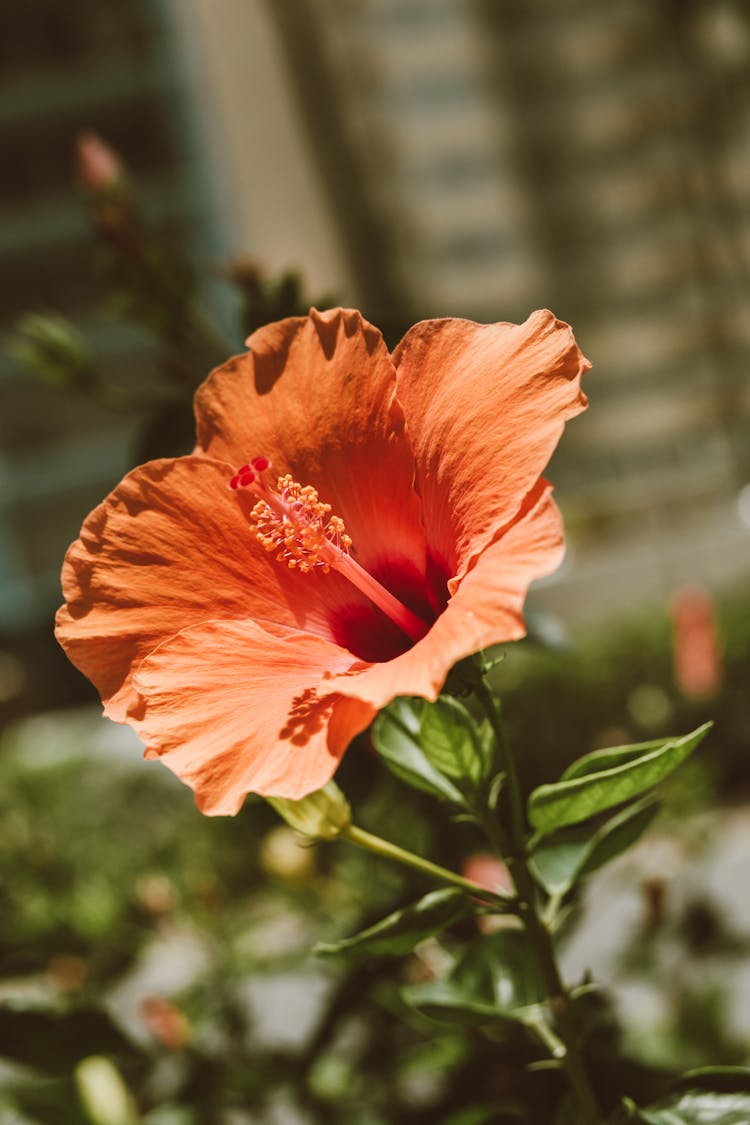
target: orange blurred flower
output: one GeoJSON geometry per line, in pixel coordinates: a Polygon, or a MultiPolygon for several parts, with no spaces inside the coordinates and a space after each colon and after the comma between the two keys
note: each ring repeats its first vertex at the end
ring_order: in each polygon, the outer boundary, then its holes
{"type": "Polygon", "coordinates": [[[482,325],[455,319],[421,322],[389,353],[380,334],[355,311],[338,309],[270,324],[248,338],[249,351],[215,370],[196,394],[197,446],[192,456],[154,461],[134,470],[88,518],[66,557],[56,635],[72,660],[98,687],[109,718],[131,724],[147,744],[147,757],[159,757],[196,791],[199,808],[210,814],[235,813],[247,792],[297,799],[328,782],[349,742],[397,694],[436,698],[453,663],[485,646],[523,636],[522,606],[529,583],[559,565],[563,551],[561,523],[548,483],[540,477],[567,420],[585,407],[579,377],[588,367],[568,327],[543,310],[521,324],[482,325]]]}
{"type": "Polygon", "coordinates": [[[707,590],[696,586],[685,586],[675,592],[670,605],[673,629],[673,650],[675,682],[685,697],[703,699],[716,695],[721,685],[722,664],[713,599],[707,590]]]}

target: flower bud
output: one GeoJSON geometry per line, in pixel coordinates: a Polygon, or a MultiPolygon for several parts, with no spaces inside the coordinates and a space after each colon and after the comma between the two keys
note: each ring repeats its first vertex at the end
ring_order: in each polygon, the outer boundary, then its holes
{"type": "Polygon", "coordinates": [[[87,190],[94,192],[105,191],[112,188],[123,178],[123,169],[121,161],[115,151],[106,144],[98,134],[87,131],[79,136],[76,143],[78,176],[80,181],[87,190]]]}
{"type": "Polygon", "coordinates": [[[307,836],[318,839],[331,840],[337,838],[351,824],[351,809],[343,793],[332,780],[322,788],[299,800],[271,797],[265,798],[268,802],[290,826],[307,836]]]}

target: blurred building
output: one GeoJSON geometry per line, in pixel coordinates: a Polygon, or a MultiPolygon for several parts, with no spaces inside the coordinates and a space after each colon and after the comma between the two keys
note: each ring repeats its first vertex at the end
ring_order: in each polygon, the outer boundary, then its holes
{"type": "MultiPolygon", "coordinates": [[[[81,193],[75,184],[74,147],[79,133],[96,129],[120,151],[139,183],[145,207],[160,227],[185,243],[191,252],[210,261],[217,251],[211,230],[217,215],[203,187],[193,107],[180,68],[173,27],[161,5],[143,0],[80,0],[70,5],[51,0],[28,0],[22,5],[0,5],[0,329],[3,345],[18,318],[28,312],[63,313],[81,327],[114,380],[127,385],[147,368],[151,349],[146,336],[126,328],[114,315],[101,315],[99,282],[92,266],[93,247],[81,193]]],[[[128,468],[133,420],[79,395],[70,395],[21,373],[4,348],[0,351],[0,631],[8,633],[46,624],[59,598],[59,565],[67,543],[76,536],[82,517],[128,468]]]]}
{"type": "MultiPolygon", "coordinates": [[[[86,321],[94,301],[85,270],[85,231],[70,179],[69,147],[77,129],[95,127],[121,150],[144,188],[147,205],[208,263],[229,252],[249,254],[271,269],[300,268],[314,292],[331,289],[383,327],[391,338],[419,317],[461,315],[480,320],[518,320],[543,304],[571,323],[595,367],[587,382],[593,408],[570,428],[552,469],[574,547],[567,570],[537,595],[541,603],[574,616],[627,606],[689,579],[721,584],[748,574],[750,530],[738,515],[737,496],[750,480],[750,393],[746,376],[750,344],[750,12],[739,0],[405,0],[87,0],[71,7],[38,0],[0,15],[0,43],[9,56],[0,84],[5,138],[0,239],[6,269],[0,302],[4,327],[27,308],[59,308],[86,321]]],[[[0,615],[8,626],[53,605],[59,559],[81,516],[127,465],[127,422],[21,380],[6,362],[0,383],[3,493],[0,503],[0,615]]],[[[138,364],[141,342],[109,330],[100,343],[116,366],[138,364]]]]}

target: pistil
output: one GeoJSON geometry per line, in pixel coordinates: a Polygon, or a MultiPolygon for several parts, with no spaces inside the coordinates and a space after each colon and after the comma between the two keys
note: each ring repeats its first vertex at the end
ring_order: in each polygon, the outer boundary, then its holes
{"type": "Polygon", "coordinates": [[[412,640],[417,641],[427,633],[429,626],[402,603],[360,565],[349,553],[352,542],[340,517],[331,514],[331,506],[321,501],[315,488],[298,484],[289,475],[279,476],[275,490],[265,478],[272,465],[267,457],[257,457],[237,471],[228,484],[232,490],[246,489],[258,496],[258,502],[251,512],[251,526],[264,550],[276,552],[276,560],[307,574],[317,567],[327,574],[332,568],[350,582],[393,621],[412,640]]]}

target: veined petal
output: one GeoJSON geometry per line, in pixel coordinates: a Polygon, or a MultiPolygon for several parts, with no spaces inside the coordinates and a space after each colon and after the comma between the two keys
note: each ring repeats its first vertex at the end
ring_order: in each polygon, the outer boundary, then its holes
{"type": "Polygon", "coordinates": [[[465,320],[450,319],[420,322],[407,333],[392,355],[398,371],[398,397],[404,409],[416,464],[416,486],[421,498],[429,548],[439,557],[447,573],[456,576],[451,583],[452,592],[480,553],[515,514],[544,469],[560,437],[566,420],[583,410],[587,402],[580,388],[580,378],[590,365],[578,349],[570,327],[545,310],[534,312],[524,324],[479,325],[465,320]]]}
{"type": "MultiPolygon", "coordinates": [[[[410,572],[413,597],[419,597],[425,571],[425,546],[418,499],[413,489],[414,465],[401,408],[395,396],[396,374],[380,332],[353,310],[337,309],[322,313],[312,310],[309,317],[291,318],[260,329],[247,340],[249,351],[215,370],[196,394],[197,451],[240,466],[255,454],[270,458],[275,472],[288,473],[303,485],[312,485],[345,523],[357,561],[388,587],[394,574],[401,583],[410,572]]],[[[410,591],[398,590],[404,598],[410,591]]]]}
{"type": "Polygon", "coordinates": [[[330,692],[325,678],[350,666],[352,654],[331,643],[305,633],[273,636],[251,621],[209,620],[184,630],[163,643],[141,662],[133,683],[141,698],[139,717],[132,724],[147,746],[147,757],[158,757],[195,791],[200,810],[209,814],[234,814],[248,792],[295,799],[308,795],[330,780],[350,740],[371,722],[375,711],[368,704],[330,692]]]}
{"type": "Polygon", "coordinates": [[[349,673],[336,676],[328,687],[367,702],[376,708],[383,707],[398,695],[416,695],[435,700],[450,669],[457,661],[490,645],[520,639],[526,632],[522,610],[528,587],[533,580],[548,574],[558,568],[564,553],[561,515],[552,498],[552,487],[541,479],[528,495],[521,510],[510,525],[481,553],[474,566],[459,584],[456,592],[427,635],[401,656],[382,664],[353,666],[349,673]]]}
{"type": "Polygon", "coordinates": [[[123,722],[134,699],[130,678],[140,662],[157,645],[189,625],[221,616],[231,619],[252,619],[274,623],[281,631],[302,629],[333,640],[330,621],[338,619],[344,610],[367,612],[366,600],[337,575],[299,575],[285,568],[263,551],[247,524],[253,497],[227,489],[231,466],[201,456],[152,462],[133,471],[85,521],[79,538],[69,549],[61,576],[66,603],[58,613],[56,635],[72,662],[92,680],[102,696],[109,717],[123,722]]]}

